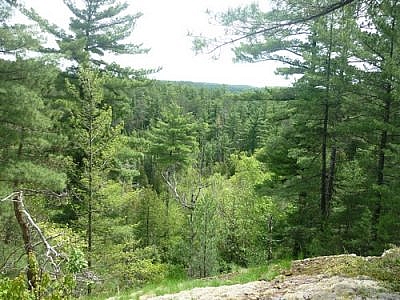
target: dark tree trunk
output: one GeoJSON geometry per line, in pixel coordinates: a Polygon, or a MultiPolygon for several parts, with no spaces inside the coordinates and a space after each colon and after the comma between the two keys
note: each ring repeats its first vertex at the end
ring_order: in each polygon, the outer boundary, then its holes
{"type": "Polygon", "coordinates": [[[194,268],[194,257],[195,253],[194,248],[195,232],[194,227],[194,218],[193,213],[194,213],[192,209],[190,209],[189,214],[189,225],[190,229],[189,238],[189,250],[190,254],[189,261],[189,272],[188,272],[190,277],[193,277],[195,273],[194,268]]]}
{"type": "Polygon", "coordinates": [[[267,219],[267,230],[268,234],[267,255],[267,261],[271,261],[273,257],[273,218],[272,214],[270,214],[267,219]]]}
{"type": "MultiPolygon", "coordinates": [[[[384,169],[385,171],[385,151],[387,148],[388,131],[385,128],[381,133],[378,151],[377,174],[377,183],[378,187],[385,184],[384,169]]],[[[377,229],[381,212],[382,206],[382,195],[381,191],[378,191],[374,209],[373,212],[373,239],[376,241],[378,238],[378,229],[377,229]]],[[[384,113],[384,125],[388,124],[390,120],[391,100],[387,99],[385,102],[384,113]]]]}
{"type": "Polygon", "coordinates": [[[320,191],[320,204],[321,214],[324,219],[328,216],[327,193],[326,194],[327,188],[327,147],[328,125],[328,119],[329,107],[328,100],[326,98],[324,108],[324,118],[322,138],[321,151],[321,173],[320,178],[321,176],[320,191]]]}
{"type": "Polygon", "coordinates": [[[30,231],[29,224],[26,219],[24,211],[23,200],[23,191],[16,193],[16,194],[13,200],[14,213],[21,230],[24,243],[25,252],[27,256],[27,260],[28,264],[27,272],[28,288],[31,290],[35,289],[37,285],[37,276],[38,271],[36,267],[35,261],[35,255],[30,231]]]}
{"type": "Polygon", "coordinates": [[[146,241],[145,246],[149,246],[150,244],[150,201],[151,200],[147,199],[146,216],[146,241]]]}
{"type": "MultiPolygon", "coordinates": [[[[377,176],[377,183],[378,187],[379,187],[385,184],[385,178],[384,174],[385,168],[385,152],[387,148],[388,138],[388,130],[386,129],[390,122],[390,118],[392,102],[393,83],[393,77],[389,77],[385,89],[384,107],[383,114],[383,121],[384,127],[380,135],[380,139],[378,149],[377,176]]],[[[378,239],[378,226],[381,213],[382,205],[382,194],[379,189],[373,212],[372,226],[373,230],[373,238],[376,242],[378,239]]],[[[391,35],[389,56],[388,58],[392,61],[394,56],[395,46],[395,42],[394,33],[396,29],[396,17],[392,15],[391,25],[392,37],[391,35]]]]}
{"type": "Polygon", "coordinates": [[[326,81],[326,93],[324,101],[323,109],[323,129],[322,133],[321,154],[321,168],[320,181],[321,179],[320,188],[320,203],[321,215],[324,220],[328,218],[329,214],[329,206],[328,202],[329,200],[327,191],[328,189],[328,177],[329,177],[327,169],[327,157],[328,127],[329,120],[330,100],[330,92],[331,70],[331,60],[333,32],[333,24],[331,21],[330,28],[330,40],[326,64],[327,62],[326,81]]]}
{"type": "Polygon", "coordinates": [[[336,165],[336,158],[337,150],[336,146],[333,146],[331,150],[330,162],[329,169],[328,177],[326,194],[327,206],[327,213],[329,214],[331,206],[333,196],[334,186],[335,173],[336,165]]]}

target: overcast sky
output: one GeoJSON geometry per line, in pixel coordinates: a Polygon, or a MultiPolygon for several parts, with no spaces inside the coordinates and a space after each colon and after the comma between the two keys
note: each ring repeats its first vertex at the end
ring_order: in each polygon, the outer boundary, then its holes
{"type": "MultiPolygon", "coordinates": [[[[214,11],[223,11],[230,7],[235,7],[252,3],[253,0],[129,0],[131,13],[142,12],[143,16],[138,21],[132,39],[138,43],[143,43],[145,47],[151,48],[150,53],[143,55],[125,56],[117,58],[119,63],[133,67],[155,68],[162,67],[161,71],[151,77],[164,80],[178,80],[233,84],[243,84],[261,87],[266,86],[278,86],[287,85],[291,83],[282,77],[274,74],[277,65],[273,62],[267,62],[252,64],[232,63],[232,55],[229,47],[225,47],[218,60],[211,59],[211,55],[195,55],[191,48],[191,40],[187,36],[188,32],[202,33],[205,35],[212,34],[215,29],[208,24],[208,17],[205,13],[206,9],[214,11]]],[[[42,16],[48,18],[50,22],[66,27],[68,23],[68,10],[61,0],[25,0],[26,5],[34,7],[42,16]]],[[[262,7],[266,7],[265,2],[269,0],[259,0],[262,7]]]]}

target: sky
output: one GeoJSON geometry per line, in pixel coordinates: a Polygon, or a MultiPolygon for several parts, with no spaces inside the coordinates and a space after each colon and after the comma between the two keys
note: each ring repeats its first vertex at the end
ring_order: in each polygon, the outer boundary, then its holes
{"type": "MultiPolygon", "coordinates": [[[[187,35],[188,32],[201,33],[206,36],[213,35],[219,28],[210,24],[205,11],[209,9],[216,12],[243,5],[251,4],[255,0],[127,0],[130,5],[129,9],[131,13],[142,12],[143,16],[138,19],[132,38],[135,43],[143,43],[144,47],[151,48],[150,53],[137,55],[124,55],[116,58],[117,63],[135,68],[163,68],[159,72],[149,76],[155,79],[179,81],[207,82],[214,83],[249,85],[257,87],[285,86],[290,85],[290,81],[286,80],[281,76],[273,74],[277,66],[277,62],[243,63],[232,63],[233,56],[229,46],[224,47],[217,60],[213,59],[211,54],[194,55],[191,40],[187,35]]],[[[25,4],[34,8],[40,14],[51,22],[61,26],[67,27],[69,17],[67,8],[61,0],[25,0],[25,4]]],[[[265,2],[269,0],[259,0],[261,8],[266,8],[265,2]]]]}

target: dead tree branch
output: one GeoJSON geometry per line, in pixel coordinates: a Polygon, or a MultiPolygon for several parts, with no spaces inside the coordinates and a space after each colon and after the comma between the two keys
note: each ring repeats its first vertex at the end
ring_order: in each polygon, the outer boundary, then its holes
{"type": "Polygon", "coordinates": [[[178,190],[178,185],[175,174],[171,175],[168,171],[164,173],[161,175],[175,198],[179,203],[182,207],[190,210],[194,210],[196,205],[196,203],[201,194],[201,190],[207,186],[200,183],[194,188],[192,190],[189,198],[183,191],[181,194],[178,190]]]}
{"type": "Polygon", "coordinates": [[[28,256],[34,252],[31,236],[31,234],[29,231],[29,226],[33,228],[37,233],[46,250],[46,257],[50,262],[56,274],[60,274],[60,269],[56,262],[56,260],[60,255],[50,244],[41,229],[34,220],[26,208],[23,200],[24,192],[22,191],[14,192],[0,200],[0,202],[10,201],[14,203],[14,211],[16,215],[17,220],[22,230],[24,241],[25,247],[25,251],[28,256]]]}
{"type": "Polygon", "coordinates": [[[39,235],[40,239],[44,245],[46,249],[46,256],[49,260],[54,268],[55,272],[58,273],[60,272],[59,266],[55,263],[55,259],[59,256],[59,253],[50,245],[39,226],[37,225],[31,216],[26,209],[22,200],[23,200],[22,196],[20,197],[19,198],[21,203],[22,211],[30,224],[36,231],[39,235]]]}

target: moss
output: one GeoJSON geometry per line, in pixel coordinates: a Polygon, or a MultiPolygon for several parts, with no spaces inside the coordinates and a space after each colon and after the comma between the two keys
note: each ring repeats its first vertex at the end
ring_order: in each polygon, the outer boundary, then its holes
{"type": "Polygon", "coordinates": [[[396,247],[386,251],[381,257],[361,257],[354,255],[344,255],[319,257],[293,262],[291,272],[294,275],[303,274],[308,275],[325,274],[330,276],[337,275],[352,277],[362,276],[366,276],[372,279],[380,281],[389,289],[395,291],[400,291],[400,248],[396,247]]]}

